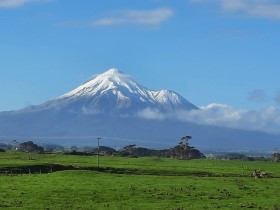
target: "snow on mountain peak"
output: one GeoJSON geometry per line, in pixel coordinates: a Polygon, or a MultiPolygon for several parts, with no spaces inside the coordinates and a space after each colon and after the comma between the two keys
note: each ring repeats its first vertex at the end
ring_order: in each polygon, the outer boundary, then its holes
{"type": "Polygon", "coordinates": [[[129,76],[123,73],[117,69],[116,68],[112,68],[101,74],[97,75],[96,75],[89,80],[84,83],[80,86],[73,90],[65,94],[60,97],[59,98],[85,96],[85,95],[89,96],[93,96],[97,94],[99,91],[104,92],[111,89],[115,89],[119,86],[128,86],[132,84],[133,85],[134,83],[130,78],[129,76]]]}
{"type": "MultiPolygon", "coordinates": [[[[168,90],[161,90],[159,91],[151,90],[137,83],[128,75],[115,68],[112,68],[103,73],[95,76],[75,89],[51,101],[46,104],[53,106],[65,107],[71,104],[79,107],[78,109],[88,110],[93,113],[100,112],[115,112],[121,110],[125,112],[129,110],[135,112],[142,109],[149,108],[160,110],[167,110],[169,111],[181,109],[188,110],[198,108],[192,104],[175,92],[168,90]]],[[[72,111],[75,108],[71,108],[72,111]]]]}
{"type": "Polygon", "coordinates": [[[116,68],[112,68],[103,73],[103,75],[112,74],[122,74],[124,73],[120,71],[116,68]]]}

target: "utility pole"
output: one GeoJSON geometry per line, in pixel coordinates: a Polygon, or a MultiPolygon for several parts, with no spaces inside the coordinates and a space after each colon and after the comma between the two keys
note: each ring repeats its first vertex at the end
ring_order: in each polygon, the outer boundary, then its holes
{"type": "Polygon", "coordinates": [[[101,137],[97,137],[97,166],[99,169],[99,143],[100,139],[103,139],[101,137]]]}

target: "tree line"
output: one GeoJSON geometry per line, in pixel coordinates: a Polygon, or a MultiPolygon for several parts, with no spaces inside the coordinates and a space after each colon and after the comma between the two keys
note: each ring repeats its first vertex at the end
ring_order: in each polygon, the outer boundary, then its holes
{"type": "MultiPolygon", "coordinates": [[[[98,155],[96,154],[103,155],[117,155],[125,157],[131,157],[131,158],[152,156],[156,157],[175,158],[183,160],[194,159],[205,158],[205,155],[195,148],[189,145],[189,141],[191,138],[191,136],[183,136],[177,145],[168,149],[151,149],[143,147],[139,147],[135,144],[131,144],[127,145],[122,148],[117,150],[113,148],[107,146],[93,147],[84,148],[84,150],[80,150],[75,146],[71,146],[69,151],[63,152],[67,155],[98,155]]],[[[50,145],[40,146],[36,144],[32,141],[25,141],[21,143],[13,139],[10,144],[6,145],[4,144],[0,145],[3,151],[8,150],[14,150],[22,152],[45,153],[56,151],[62,151],[66,150],[61,146],[57,145],[50,145]]]]}
{"type": "MultiPolygon", "coordinates": [[[[207,158],[204,154],[194,147],[190,146],[189,141],[193,138],[190,136],[185,136],[180,139],[178,144],[173,147],[166,149],[152,149],[143,147],[139,147],[135,144],[131,144],[127,145],[120,149],[115,149],[107,146],[93,147],[89,147],[79,148],[76,146],[72,146],[68,149],[66,149],[60,145],[50,144],[42,146],[38,145],[32,141],[25,141],[20,143],[16,139],[7,144],[0,143],[0,152],[4,152],[7,150],[12,150],[21,152],[44,153],[50,153],[56,151],[64,152],[65,155],[77,155],[90,156],[99,154],[100,155],[116,155],[118,156],[135,158],[140,157],[153,157],[174,158],[182,160],[196,159],[207,158]]],[[[272,154],[270,158],[260,157],[254,157],[248,156],[244,154],[234,153],[227,153],[222,155],[218,155],[213,158],[217,159],[227,159],[231,160],[235,159],[252,161],[257,160],[265,161],[268,160],[276,162],[280,162],[280,153],[277,148],[272,154]]]]}

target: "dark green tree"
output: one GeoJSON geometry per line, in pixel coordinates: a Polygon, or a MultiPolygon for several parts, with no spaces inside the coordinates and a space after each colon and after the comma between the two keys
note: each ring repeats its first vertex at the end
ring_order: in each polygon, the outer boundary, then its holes
{"type": "Polygon", "coordinates": [[[44,153],[44,151],[43,147],[41,147],[36,144],[35,144],[31,141],[27,141],[19,144],[19,149],[17,150],[24,152],[29,152],[40,153],[44,153]]]}
{"type": "Polygon", "coordinates": [[[184,136],[183,138],[182,136],[180,143],[179,141],[178,145],[171,149],[171,156],[178,159],[184,160],[193,159],[204,158],[205,156],[200,151],[189,145],[189,140],[193,138],[190,136],[184,136]]]}
{"type": "Polygon", "coordinates": [[[134,148],[137,146],[135,144],[131,144],[126,146],[123,148],[124,151],[127,155],[128,156],[132,157],[135,156],[134,152],[134,148]]]}

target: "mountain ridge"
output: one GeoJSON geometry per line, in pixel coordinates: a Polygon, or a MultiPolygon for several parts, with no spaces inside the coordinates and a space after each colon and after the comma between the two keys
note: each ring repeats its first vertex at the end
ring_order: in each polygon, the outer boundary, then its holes
{"type": "Polygon", "coordinates": [[[37,106],[33,106],[33,109],[47,109],[53,107],[61,107],[64,109],[70,109],[79,111],[84,110],[88,113],[99,113],[103,112],[110,113],[132,113],[132,112],[136,113],[140,110],[148,108],[152,109],[156,109],[160,111],[172,111],[181,109],[184,110],[199,109],[197,107],[172,90],[151,90],[135,82],[131,77],[116,69],[112,68],[107,71],[92,78],[76,88],[56,98],[37,106]],[[68,107],[72,105],[72,109],[68,107]]]}

